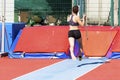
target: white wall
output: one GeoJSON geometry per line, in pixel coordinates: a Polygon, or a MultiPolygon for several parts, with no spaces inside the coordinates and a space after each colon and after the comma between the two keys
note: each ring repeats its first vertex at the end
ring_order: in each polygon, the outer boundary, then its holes
{"type": "Polygon", "coordinates": [[[114,25],[117,26],[118,24],[118,0],[114,0],[114,25]]]}
{"type": "Polygon", "coordinates": [[[86,5],[87,9],[87,13],[88,21],[86,22],[92,23],[102,24],[107,21],[109,14],[110,10],[111,0],[87,0],[87,7],[86,5]],[[101,4],[100,5],[100,3],[101,3],[101,4]],[[100,22],[101,23],[99,23],[99,22],[100,22]]]}
{"type": "MultiPolygon", "coordinates": [[[[14,0],[5,0],[5,10],[6,10],[5,14],[6,22],[14,22],[14,0]]],[[[0,0],[0,21],[1,23],[2,12],[3,8],[2,10],[2,4],[3,6],[2,1],[4,0],[0,0]]]]}

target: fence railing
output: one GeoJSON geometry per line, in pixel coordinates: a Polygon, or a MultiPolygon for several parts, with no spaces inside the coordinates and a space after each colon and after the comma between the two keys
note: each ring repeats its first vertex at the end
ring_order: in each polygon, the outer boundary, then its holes
{"type": "Polygon", "coordinates": [[[87,18],[87,24],[90,25],[112,25],[110,26],[120,25],[120,0],[37,0],[35,1],[31,0],[25,1],[27,0],[15,0],[15,20],[17,21],[19,15],[21,18],[21,20],[20,21],[28,23],[33,22],[34,24],[34,21],[30,21],[30,19],[32,20],[36,19],[38,23],[44,20],[46,23],[44,24],[49,24],[48,17],[50,17],[50,21],[54,22],[56,26],[57,25],[66,25],[68,24],[66,20],[67,19],[67,15],[71,13],[72,7],[72,5],[78,5],[80,7],[80,11],[79,14],[81,18],[84,15],[82,14],[86,14],[87,18]],[[37,15],[37,20],[36,18],[37,15]],[[116,6],[117,5],[119,6],[116,6]],[[38,19],[39,18],[41,19],[38,19]],[[38,21],[39,20],[41,21],[38,21]]]}

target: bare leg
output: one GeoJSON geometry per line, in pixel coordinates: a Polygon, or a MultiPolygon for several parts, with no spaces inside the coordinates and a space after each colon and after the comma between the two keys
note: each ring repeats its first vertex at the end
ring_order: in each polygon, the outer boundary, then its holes
{"type": "Polygon", "coordinates": [[[83,47],[82,42],[82,38],[80,38],[78,39],[80,46],[80,51],[79,58],[82,58],[83,47]]]}
{"type": "Polygon", "coordinates": [[[74,54],[74,43],[75,39],[73,37],[69,37],[70,50],[70,54],[72,59],[75,60],[76,60],[76,58],[74,54]]]}

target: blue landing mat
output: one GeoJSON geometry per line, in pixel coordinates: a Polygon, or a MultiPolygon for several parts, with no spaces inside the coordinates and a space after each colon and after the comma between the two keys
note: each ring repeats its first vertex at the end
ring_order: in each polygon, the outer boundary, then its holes
{"type": "Polygon", "coordinates": [[[120,59],[120,52],[112,52],[111,57],[110,55],[110,59],[120,59]]]}

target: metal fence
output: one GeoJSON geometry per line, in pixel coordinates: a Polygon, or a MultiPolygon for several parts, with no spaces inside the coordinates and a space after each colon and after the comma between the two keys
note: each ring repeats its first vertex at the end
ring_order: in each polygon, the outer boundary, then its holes
{"type": "Polygon", "coordinates": [[[72,0],[15,0],[15,12],[16,18],[15,20],[17,21],[26,22],[26,23],[31,25],[31,24],[33,25],[35,23],[43,25],[45,24],[54,23],[56,25],[67,25],[67,20],[66,22],[67,15],[71,13],[72,4],[72,0]]]}
{"type": "Polygon", "coordinates": [[[74,5],[78,5],[80,7],[79,14],[81,18],[84,15],[82,14],[86,14],[87,18],[87,25],[108,25],[115,26],[120,25],[120,0],[15,0],[15,21],[17,21],[26,22],[26,23],[31,25],[35,23],[36,22],[42,24],[44,20],[45,24],[53,23],[54,21],[55,25],[68,25],[67,21],[66,20],[68,14],[71,14],[72,6],[74,5]]]}
{"type": "Polygon", "coordinates": [[[113,18],[114,14],[114,4],[113,0],[74,0],[74,5],[79,5],[80,9],[80,13],[79,13],[82,18],[83,13],[84,14],[86,14],[87,18],[87,24],[90,25],[113,25],[114,23],[113,24],[114,20],[114,16],[113,18]]]}

